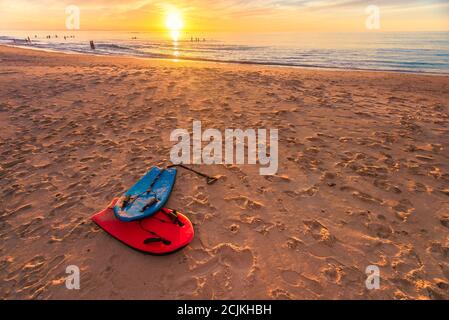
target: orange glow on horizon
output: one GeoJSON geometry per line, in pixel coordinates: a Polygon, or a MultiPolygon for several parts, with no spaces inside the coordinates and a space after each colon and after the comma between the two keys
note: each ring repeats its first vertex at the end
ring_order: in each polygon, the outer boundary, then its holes
{"type": "MultiPolygon", "coordinates": [[[[129,0],[109,3],[103,0],[79,1],[81,16],[81,30],[130,31],[169,32],[171,39],[178,39],[182,32],[315,32],[365,32],[366,6],[359,3],[342,0],[334,0],[340,6],[328,5],[326,1],[314,0],[301,1],[302,5],[293,0],[287,0],[277,5],[268,0],[244,3],[240,1],[220,0],[213,1],[207,0],[188,1],[184,0],[129,0]]],[[[0,30],[64,30],[66,17],[65,10],[67,3],[57,0],[1,0],[0,5],[0,30]]],[[[419,4],[411,4],[405,0],[399,0],[391,4],[380,5],[382,31],[424,31],[449,30],[449,3],[437,2],[430,0],[424,0],[419,4]]]]}
{"type": "Polygon", "coordinates": [[[170,31],[170,35],[173,41],[176,42],[178,41],[181,34],[181,31],[184,27],[184,20],[181,14],[178,10],[174,9],[171,9],[167,14],[165,22],[166,28],[170,31]]]}

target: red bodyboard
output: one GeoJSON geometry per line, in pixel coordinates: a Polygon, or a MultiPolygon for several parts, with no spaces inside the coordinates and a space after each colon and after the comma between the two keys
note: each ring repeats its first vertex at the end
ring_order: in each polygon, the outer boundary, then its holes
{"type": "Polygon", "coordinates": [[[142,252],[157,255],[162,255],[172,253],[177,251],[188,245],[193,240],[194,234],[194,230],[192,224],[188,218],[177,212],[177,221],[175,221],[172,214],[174,210],[164,209],[150,217],[138,221],[128,222],[124,222],[118,219],[114,213],[113,208],[118,199],[114,199],[112,203],[104,210],[94,215],[92,219],[98,226],[118,240],[132,248],[142,252]]]}

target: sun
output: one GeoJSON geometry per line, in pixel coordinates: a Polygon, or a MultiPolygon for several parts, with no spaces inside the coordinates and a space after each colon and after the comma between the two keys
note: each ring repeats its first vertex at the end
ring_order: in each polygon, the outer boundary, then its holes
{"type": "Polygon", "coordinates": [[[176,10],[169,11],[166,17],[166,26],[170,32],[173,41],[177,42],[179,38],[180,34],[180,32],[183,28],[184,27],[184,23],[183,18],[180,12],[176,10]]]}
{"type": "Polygon", "coordinates": [[[184,24],[182,16],[180,12],[178,11],[173,10],[167,14],[166,20],[166,24],[167,28],[171,31],[175,30],[179,31],[183,28],[184,24]]]}

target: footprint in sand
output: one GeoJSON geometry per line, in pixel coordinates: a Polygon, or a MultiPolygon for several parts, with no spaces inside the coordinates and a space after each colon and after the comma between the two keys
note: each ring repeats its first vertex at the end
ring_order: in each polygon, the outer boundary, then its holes
{"type": "Polygon", "coordinates": [[[332,235],[328,229],[319,222],[316,220],[304,220],[303,222],[306,227],[308,232],[311,234],[314,239],[327,245],[331,246],[335,244],[336,240],[335,236],[332,235]]]}
{"type": "Polygon", "coordinates": [[[401,189],[393,184],[391,181],[380,179],[376,179],[373,184],[378,188],[385,191],[390,192],[394,192],[392,193],[398,194],[402,193],[401,189]]]}
{"type": "Polygon", "coordinates": [[[444,215],[446,216],[442,216],[440,219],[440,222],[444,227],[449,228],[449,215],[444,215]]]}
{"type": "MultiPolygon", "coordinates": [[[[186,277],[186,279],[173,279],[174,282],[179,283],[179,281],[187,281],[190,279],[197,279],[201,282],[193,296],[208,297],[233,298],[237,297],[244,291],[244,287],[250,287],[254,278],[254,274],[257,268],[257,262],[252,252],[249,248],[243,248],[230,244],[220,244],[213,248],[209,249],[197,249],[187,253],[190,272],[180,278],[186,277]],[[216,288],[221,288],[218,292],[216,288]]],[[[186,292],[186,296],[192,296],[192,292],[186,292]]]]}
{"type": "Polygon", "coordinates": [[[285,243],[283,246],[284,247],[293,250],[299,250],[299,246],[300,247],[304,245],[304,242],[298,238],[294,236],[291,236],[285,243]]]}
{"type": "Polygon", "coordinates": [[[283,289],[277,288],[272,290],[269,293],[270,298],[276,300],[292,300],[293,298],[291,294],[287,291],[283,289]]]}
{"type": "Polygon", "coordinates": [[[186,206],[189,210],[198,214],[199,214],[203,213],[207,211],[208,214],[213,214],[216,212],[216,208],[211,204],[207,195],[201,192],[197,192],[194,196],[184,197],[185,199],[189,201],[186,206]]]}
{"type": "Polygon", "coordinates": [[[433,162],[434,160],[434,158],[430,156],[422,155],[416,155],[415,158],[423,162],[433,162]]]}
{"type": "Polygon", "coordinates": [[[275,180],[283,182],[289,182],[293,181],[286,175],[274,175],[270,176],[264,176],[264,177],[267,181],[274,182],[275,180]]]}
{"type": "Polygon", "coordinates": [[[282,192],[284,193],[284,194],[292,198],[296,198],[299,197],[299,193],[297,191],[287,190],[282,192]]]}
{"type": "Polygon", "coordinates": [[[395,210],[397,217],[404,221],[406,221],[410,215],[411,214],[412,214],[415,209],[413,205],[410,200],[406,199],[401,199],[394,207],[393,205],[393,210],[395,210]]]}
{"type": "Polygon", "coordinates": [[[34,257],[17,269],[8,273],[5,279],[6,285],[22,298],[31,299],[45,298],[44,294],[48,291],[46,290],[53,282],[53,278],[55,274],[55,270],[59,269],[61,265],[65,260],[66,256],[60,255],[55,257],[49,261],[46,257],[39,255],[34,257]]]}
{"type": "Polygon", "coordinates": [[[344,186],[339,189],[342,191],[346,191],[351,192],[353,197],[359,200],[367,203],[376,204],[382,204],[383,202],[383,200],[379,199],[374,197],[355,188],[347,186],[344,186]]]}
{"type": "Polygon", "coordinates": [[[320,269],[320,272],[329,282],[337,284],[341,284],[341,280],[344,275],[343,269],[341,267],[330,264],[329,265],[320,269]]]}
{"type": "Polygon", "coordinates": [[[15,232],[22,238],[30,238],[40,230],[44,228],[43,221],[44,223],[44,218],[42,217],[37,217],[33,219],[30,222],[23,224],[17,228],[16,228],[15,232]]]}
{"type": "Polygon", "coordinates": [[[298,192],[298,195],[302,197],[312,197],[316,195],[319,191],[319,187],[317,186],[311,186],[313,187],[306,188],[298,192]]]}
{"type": "Polygon", "coordinates": [[[367,226],[368,230],[370,233],[372,235],[379,238],[386,239],[390,237],[393,233],[393,229],[389,226],[385,224],[375,223],[369,223],[367,226]]]}
{"type": "Polygon", "coordinates": [[[240,209],[245,210],[257,210],[263,208],[264,206],[261,202],[255,201],[245,196],[236,196],[234,197],[228,197],[224,199],[227,201],[234,202],[240,209]]]}
{"type": "Polygon", "coordinates": [[[297,286],[301,283],[300,279],[300,275],[298,272],[291,270],[284,270],[282,271],[281,272],[281,276],[282,280],[286,282],[288,284],[293,286],[297,286]]]}
{"type": "Polygon", "coordinates": [[[254,229],[257,232],[263,235],[265,235],[269,233],[271,229],[275,227],[276,225],[272,223],[267,223],[263,220],[257,217],[249,216],[251,215],[242,214],[240,217],[240,221],[245,224],[249,224],[253,230],[254,229]]]}
{"type": "Polygon", "coordinates": [[[447,245],[445,245],[439,242],[432,242],[428,248],[427,247],[427,251],[431,253],[439,259],[446,260],[449,258],[449,246],[447,245]]]}
{"type": "Polygon", "coordinates": [[[410,181],[408,185],[408,190],[412,192],[422,193],[427,192],[430,190],[427,186],[419,182],[414,181],[410,181]]]}

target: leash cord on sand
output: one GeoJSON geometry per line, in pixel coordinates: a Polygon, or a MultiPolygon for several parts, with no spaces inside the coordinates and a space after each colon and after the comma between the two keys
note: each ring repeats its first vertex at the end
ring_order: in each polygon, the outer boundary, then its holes
{"type": "Polygon", "coordinates": [[[186,170],[194,173],[198,175],[207,179],[207,184],[210,185],[211,185],[218,181],[218,178],[216,177],[212,177],[208,175],[193,169],[181,164],[177,165],[171,165],[166,168],[172,168],[177,167],[182,168],[186,170]]]}

